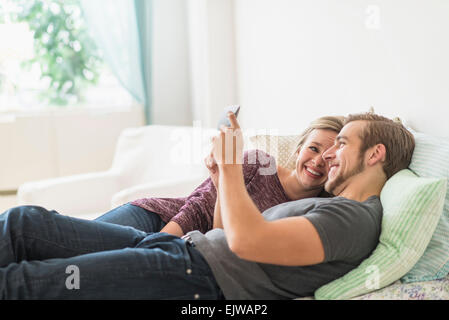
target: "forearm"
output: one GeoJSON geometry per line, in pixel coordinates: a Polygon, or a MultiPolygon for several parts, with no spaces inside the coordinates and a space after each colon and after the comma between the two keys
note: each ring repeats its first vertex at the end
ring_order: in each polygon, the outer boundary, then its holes
{"type": "Polygon", "coordinates": [[[170,221],[162,228],[160,232],[165,232],[176,236],[181,237],[185,234],[184,233],[182,229],[176,222],[170,221]]]}
{"type": "Polygon", "coordinates": [[[247,191],[245,184],[241,165],[230,165],[220,168],[220,175],[218,193],[220,199],[221,219],[228,241],[239,240],[257,231],[257,229],[264,220],[259,210],[252,200],[247,191]]]}
{"type": "Polygon", "coordinates": [[[205,233],[213,228],[213,215],[214,209],[213,205],[216,200],[216,192],[215,187],[210,178],[208,178],[188,196],[183,205],[178,209],[178,213],[171,218],[171,222],[175,222],[181,227],[184,234],[194,230],[198,230],[203,233],[205,233]]]}
{"type": "Polygon", "coordinates": [[[223,229],[223,226],[221,216],[221,211],[219,197],[220,199],[219,194],[217,190],[217,197],[214,210],[213,224],[213,228],[219,228],[223,229]]]}

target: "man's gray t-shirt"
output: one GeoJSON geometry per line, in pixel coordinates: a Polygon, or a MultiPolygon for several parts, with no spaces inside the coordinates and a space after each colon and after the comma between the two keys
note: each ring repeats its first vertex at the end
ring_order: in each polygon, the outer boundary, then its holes
{"type": "Polygon", "coordinates": [[[320,237],[324,249],[325,257],[323,263],[307,266],[283,266],[253,262],[239,258],[229,249],[223,229],[214,229],[204,234],[198,231],[188,232],[197,250],[201,252],[211,269],[226,299],[291,299],[299,297],[310,296],[321,286],[342,276],[359,265],[363,260],[367,258],[377,245],[381,229],[382,207],[379,197],[373,196],[363,202],[359,202],[341,197],[327,198],[309,198],[280,204],[263,212],[264,218],[269,221],[295,216],[304,216],[314,225],[320,237]]]}

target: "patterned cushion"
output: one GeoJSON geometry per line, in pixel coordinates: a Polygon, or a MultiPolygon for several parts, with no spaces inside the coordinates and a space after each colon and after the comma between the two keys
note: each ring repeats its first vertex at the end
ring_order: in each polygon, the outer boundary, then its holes
{"type": "Polygon", "coordinates": [[[353,298],[353,300],[449,300],[449,277],[437,280],[408,283],[403,283],[399,280],[387,287],[373,292],[371,293],[353,298]]]}
{"type": "Polygon", "coordinates": [[[387,286],[404,276],[416,263],[424,252],[431,238],[441,216],[446,192],[446,179],[426,178],[416,176],[412,171],[405,169],[397,173],[389,179],[382,190],[380,197],[383,208],[383,214],[381,232],[378,245],[368,258],[363,261],[359,266],[341,277],[319,288],[315,293],[315,299],[349,299],[387,286]]]}
{"type": "MultiPolygon", "coordinates": [[[[444,277],[446,278],[430,281],[408,283],[403,283],[399,280],[384,288],[359,296],[349,299],[352,300],[449,300],[449,277],[444,277]]],[[[297,298],[294,300],[314,300],[313,296],[297,298]]]]}
{"type": "MultiPolygon", "coordinates": [[[[423,255],[417,263],[401,280],[403,282],[426,281],[444,278],[449,272],[449,191],[446,195],[443,213],[428,246],[423,255]]],[[[420,176],[427,177],[441,177],[445,178],[447,184],[449,176],[449,140],[440,138],[410,130],[414,135],[416,144],[410,167],[410,169],[420,176]]]]}
{"type": "Polygon", "coordinates": [[[249,137],[251,148],[261,150],[269,154],[275,158],[277,164],[281,166],[292,170],[295,169],[296,157],[293,155],[295,151],[297,144],[299,140],[299,135],[257,135],[249,137]]]}

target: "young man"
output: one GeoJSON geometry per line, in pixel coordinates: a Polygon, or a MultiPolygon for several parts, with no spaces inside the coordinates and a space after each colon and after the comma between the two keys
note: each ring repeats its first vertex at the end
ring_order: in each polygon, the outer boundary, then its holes
{"type": "Polygon", "coordinates": [[[218,167],[218,204],[214,219],[218,227],[204,234],[197,231],[190,232],[183,239],[163,233],[147,234],[132,228],[94,221],[82,220],[63,216],[36,206],[24,206],[11,209],[0,216],[0,297],[4,299],[23,298],[68,299],[286,299],[311,295],[319,287],[341,276],[359,265],[377,245],[381,225],[382,209],[379,198],[380,192],[387,179],[396,172],[408,166],[414,147],[413,137],[403,126],[380,116],[367,114],[350,116],[331,149],[322,156],[330,164],[330,170],[326,190],[334,194],[335,198],[311,198],[281,204],[267,210],[261,215],[246,191],[238,158],[242,156],[240,128],[234,116],[230,114],[231,128],[223,128],[221,133],[213,139],[212,155],[218,167]],[[231,154],[222,144],[228,133],[235,138],[231,154]],[[226,163],[230,154],[233,161],[226,163]]]}

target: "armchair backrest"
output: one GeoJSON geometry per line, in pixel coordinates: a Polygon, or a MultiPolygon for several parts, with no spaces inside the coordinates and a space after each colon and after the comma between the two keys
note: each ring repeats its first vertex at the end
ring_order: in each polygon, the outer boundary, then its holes
{"type": "Polygon", "coordinates": [[[210,138],[217,133],[216,129],[186,126],[149,125],[142,127],[125,129],[119,137],[111,169],[119,173],[120,179],[120,187],[125,188],[144,183],[154,182],[162,180],[202,175],[207,178],[208,173],[203,160],[210,151],[210,138]]]}

